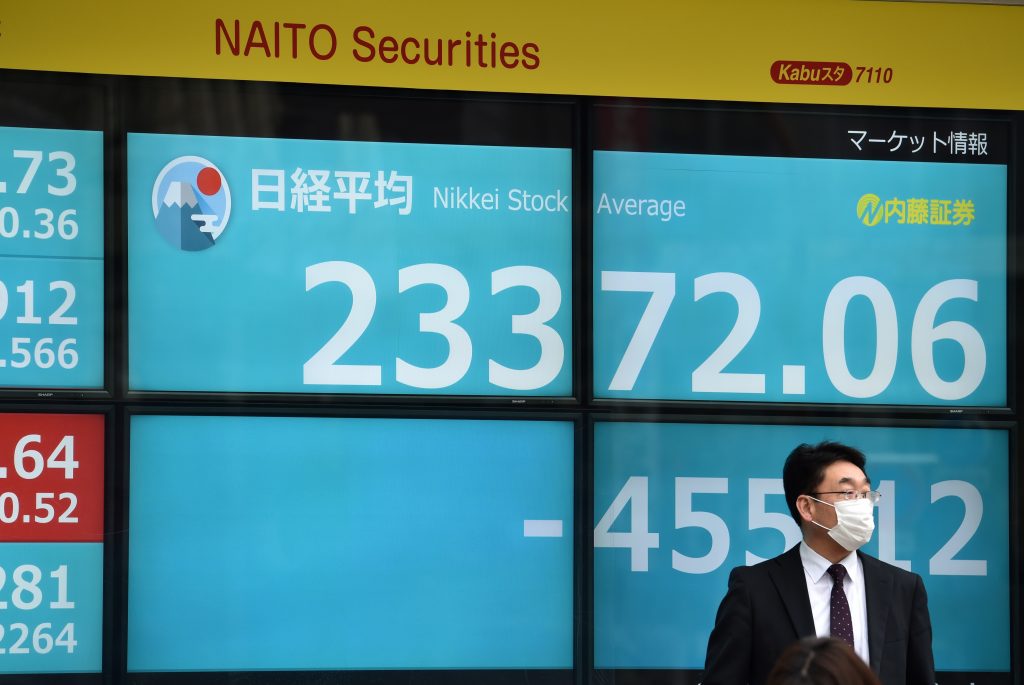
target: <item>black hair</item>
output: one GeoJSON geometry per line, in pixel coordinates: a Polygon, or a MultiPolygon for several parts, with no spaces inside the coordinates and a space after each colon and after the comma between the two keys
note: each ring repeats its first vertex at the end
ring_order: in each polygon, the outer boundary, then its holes
{"type": "Polygon", "coordinates": [[[802,521],[795,502],[799,496],[813,492],[822,482],[826,469],[832,464],[839,461],[849,462],[864,471],[866,463],[866,456],[858,449],[833,441],[824,441],[815,445],[801,444],[790,453],[783,468],[783,478],[785,498],[791,514],[799,527],[802,521]]]}

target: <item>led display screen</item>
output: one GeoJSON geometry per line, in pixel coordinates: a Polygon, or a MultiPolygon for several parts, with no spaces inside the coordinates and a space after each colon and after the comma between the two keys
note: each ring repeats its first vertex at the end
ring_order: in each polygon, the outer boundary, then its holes
{"type": "Polygon", "coordinates": [[[127,643],[129,671],[400,669],[570,669],[573,665],[573,424],[555,421],[363,419],[197,416],[133,416],[131,422],[127,643]]]}
{"type": "Polygon", "coordinates": [[[708,637],[732,567],[772,558],[801,541],[799,531],[785,504],[781,475],[784,458],[799,444],[835,440],[860,448],[867,457],[866,473],[882,496],[875,513],[876,529],[864,552],[922,576],[928,594],[936,669],[943,671],[994,672],[1010,670],[1009,449],[1007,430],[779,425],[752,425],[598,422],[595,427],[594,504],[595,541],[594,588],[595,666],[604,669],[661,668],[702,669],[708,637]]]}
{"type": "MultiPolygon", "coordinates": [[[[600,149],[594,151],[594,396],[629,399],[1002,406],[1007,403],[1007,170],[1004,145],[984,125],[883,123],[822,117],[805,128],[805,118],[775,129],[776,121],[750,118],[769,142],[752,139],[749,127],[739,143],[721,144],[722,149],[743,154],[703,154],[717,144],[697,145],[657,137],[624,150],[600,149]]],[[[723,114],[723,131],[733,130],[723,114]]]]}
{"type": "Polygon", "coordinates": [[[569,149],[129,134],[129,379],[132,390],[566,396],[572,394],[572,290],[571,153],[569,149]]]}

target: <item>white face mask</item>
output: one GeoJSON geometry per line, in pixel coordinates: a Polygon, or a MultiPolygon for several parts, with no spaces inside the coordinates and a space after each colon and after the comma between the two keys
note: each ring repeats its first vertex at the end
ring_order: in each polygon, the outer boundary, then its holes
{"type": "Polygon", "coordinates": [[[837,524],[830,529],[815,521],[811,522],[828,531],[829,536],[844,548],[852,552],[858,549],[870,540],[874,529],[873,504],[869,499],[863,498],[852,500],[841,500],[833,504],[811,497],[815,501],[834,507],[837,517],[837,524]]]}

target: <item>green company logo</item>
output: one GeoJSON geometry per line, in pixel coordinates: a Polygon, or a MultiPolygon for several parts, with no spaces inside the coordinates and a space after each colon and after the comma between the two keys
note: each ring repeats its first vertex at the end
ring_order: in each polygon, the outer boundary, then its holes
{"type": "Polygon", "coordinates": [[[883,211],[883,205],[878,195],[868,193],[862,196],[857,203],[857,215],[866,226],[875,226],[879,224],[882,219],[883,211]]]}

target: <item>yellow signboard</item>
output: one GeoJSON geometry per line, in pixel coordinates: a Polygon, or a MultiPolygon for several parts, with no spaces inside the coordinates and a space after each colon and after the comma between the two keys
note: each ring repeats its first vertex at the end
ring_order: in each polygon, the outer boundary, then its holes
{"type": "Polygon", "coordinates": [[[603,95],[743,101],[1024,109],[1024,49],[1024,8],[1010,6],[832,0],[778,0],[769,3],[733,0],[633,2],[556,2],[531,0],[502,4],[457,0],[432,3],[413,0],[361,3],[322,0],[292,4],[266,0],[146,3],[112,0],[99,3],[61,0],[54,2],[8,2],[0,5],[0,68],[57,71],[485,91],[603,95]]]}

